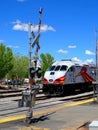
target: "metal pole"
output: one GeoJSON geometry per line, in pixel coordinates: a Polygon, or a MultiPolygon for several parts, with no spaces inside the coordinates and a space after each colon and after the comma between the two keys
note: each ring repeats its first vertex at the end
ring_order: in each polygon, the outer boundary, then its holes
{"type": "MultiPolygon", "coordinates": [[[[42,8],[40,8],[39,13],[40,14],[39,19],[38,32],[39,35],[40,33],[41,26],[42,20],[42,8]]],[[[37,43],[38,41],[37,47],[36,45],[36,50],[35,63],[35,68],[36,70],[38,59],[38,51],[40,48],[40,46],[38,46],[39,44],[39,38],[38,40],[37,43]]]]}
{"type": "MultiPolygon", "coordinates": [[[[36,91],[37,87],[34,88],[36,89],[32,91],[32,88],[29,94],[28,93],[27,91],[27,95],[28,94],[30,100],[29,101],[29,110],[27,111],[26,122],[26,123],[30,123],[33,116],[32,103],[34,99],[35,102],[36,93],[37,89],[36,91]]],[[[32,67],[31,62],[31,56],[32,50],[31,52],[32,42],[31,44],[32,40],[32,34],[34,39],[35,37],[35,36],[31,31],[31,25],[33,24],[29,23],[28,26],[28,31],[29,35],[28,40],[29,40],[28,43],[28,63],[29,61],[28,68],[28,73],[29,81],[31,77],[32,78],[30,75],[30,68],[32,67]]],[[[37,44],[36,53],[36,62],[37,64],[38,50],[40,48],[39,45],[39,37],[38,36],[35,38],[38,38],[38,42],[37,40],[38,43],[36,43],[37,44]]],[[[40,14],[39,24],[38,31],[38,35],[40,33],[41,19],[42,11],[42,7],[39,12],[40,14]]],[[[36,63],[35,65],[35,70],[36,68],[36,63]]],[[[32,44],[36,45],[35,44],[35,43],[32,44]]],[[[35,40],[34,42],[36,42],[35,40]]]]}
{"type": "Polygon", "coordinates": [[[98,82],[98,49],[97,36],[97,29],[95,29],[95,38],[96,50],[96,82],[98,82]]]}
{"type": "Polygon", "coordinates": [[[29,23],[28,26],[28,34],[29,32],[28,36],[29,34],[28,39],[29,39],[28,44],[28,76],[30,80],[30,69],[29,69],[31,66],[31,52],[32,54],[31,49],[31,42],[32,38],[31,33],[31,25],[33,24],[29,23]]]}
{"type": "Polygon", "coordinates": [[[95,37],[96,49],[96,82],[97,84],[95,86],[96,88],[95,93],[97,96],[97,101],[98,103],[98,49],[97,36],[97,29],[95,29],[95,37]]]}
{"type": "Polygon", "coordinates": [[[96,67],[98,70],[98,54],[97,53],[98,53],[97,40],[97,29],[95,29],[95,39],[96,49],[96,67]]]}
{"type": "Polygon", "coordinates": [[[42,20],[42,8],[40,8],[39,13],[40,14],[39,21],[38,33],[40,33],[41,24],[42,20]]]}
{"type": "MultiPolygon", "coordinates": [[[[28,39],[28,77],[30,81],[30,75],[31,61],[31,52],[32,54],[31,49],[31,43],[32,39],[31,32],[31,25],[33,24],[29,23],[28,26],[28,36],[29,34],[28,39]]],[[[32,103],[32,92],[31,90],[29,96],[28,94],[29,100],[29,110],[27,112],[26,118],[25,122],[28,123],[32,122],[31,121],[32,115],[33,117],[32,103]]]]}

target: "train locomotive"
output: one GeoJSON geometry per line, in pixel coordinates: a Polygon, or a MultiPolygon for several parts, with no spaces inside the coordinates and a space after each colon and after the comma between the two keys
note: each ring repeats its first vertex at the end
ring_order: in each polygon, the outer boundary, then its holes
{"type": "Polygon", "coordinates": [[[48,96],[57,95],[64,95],[66,93],[71,92],[75,92],[77,90],[84,91],[90,88],[92,88],[92,82],[95,81],[96,77],[96,67],[94,65],[82,64],[78,64],[75,62],[71,60],[59,60],[61,61],[57,61],[52,64],[45,73],[44,75],[43,86],[43,90],[44,94],[48,96]]]}

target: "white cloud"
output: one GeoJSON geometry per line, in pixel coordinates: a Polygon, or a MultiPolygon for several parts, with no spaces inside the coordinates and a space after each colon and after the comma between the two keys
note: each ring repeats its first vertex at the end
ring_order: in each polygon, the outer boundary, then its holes
{"type": "Polygon", "coordinates": [[[85,54],[90,55],[94,55],[96,54],[88,50],[85,50],[85,54]]]}
{"type": "Polygon", "coordinates": [[[69,45],[68,48],[76,48],[76,45],[69,45]]]}
{"type": "Polygon", "coordinates": [[[17,30],[24,31],[28,31],[28,24],[16,24],[13,26],[13,30],[17,30]]]}
{"type": "Polygon", "coordinates": [[[21,24],[21,22],[18,18],[16,21],[12,22],[12,24],[21,24]]]}
{"type": "Polygon", "coordinates": [[[19,2],[25,2],[27,0],[16,0],[19,2]]]}
{"type": "Polygon", "coordinates": [[[60,49],[56,52],[66,54],[68,53],[68,51],[60,49]]]}
{"type": "Polygon", "coordinates": [[[84,61],[84,63],[88,63],[89,64],[94,63],[94,60],[92,59],[86,59],[88,60],[84,61]]]}
{"type": "Polygon", "coordinates": [[[42,25],[41,28],[42,31],[48,31],[46,30],[52,31],[56,31],[52,26],[44,25],[42,25]]]}
{"type": "Polygon", "coordinates": [[[78,62],[81,62],[81,60],[76,57],[74,57],[73,56],[72,61],[78,62]]]}
{"type": "MultiPolygon", "coordinates": [[[[23,23],[19,20],[14,21],[16,22],[11,22],[14,24],[13,29],[14,30],[26,31],[27,33],[28,29],[28,24],[24,23],[23,23]]],[[[55,31],[55,29],[51,26],[45,25],[41,25],[41,31],[55,31]]],[[[32,24],[31,29],[32,31],[37,32],[38,30],[38,24],[36,25],[32,24]]]]}
{"type": "Polygon", "coordinates": [[[80,59],[76,58],[78,57],[74,57],[73,56],[72,61],[77,62],[80,64],[94,64],[94,60],[92,59],[87,59],[84,61],[80,59]]]}
{"type": "Polygon", "coordinates": [[[0,43],[4,43],[4,40],[0,40],[0,43]]]}
{"type": "Polygon", "coordinates": [[[18,46],[7,45],[7,47],[12,48],[16,48],[16,49],[20,47],[18,46]]]}

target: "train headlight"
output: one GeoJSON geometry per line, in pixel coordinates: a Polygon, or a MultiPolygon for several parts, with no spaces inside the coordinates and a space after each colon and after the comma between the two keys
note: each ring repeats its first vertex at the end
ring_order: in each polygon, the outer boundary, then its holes
{"type": "Polygon", "coordinates": [[[59,78],[54,81],[54,84],[63,84],[65,80],[65,76],[63,76],[59,78]]]}

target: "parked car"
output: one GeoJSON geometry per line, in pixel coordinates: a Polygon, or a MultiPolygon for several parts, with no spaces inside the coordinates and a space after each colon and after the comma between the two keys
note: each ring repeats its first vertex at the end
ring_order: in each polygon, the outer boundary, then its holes
{"type": "Polygon", "coordinates": [[[7,85],[12,85],[12,80],[8,79],[5,79],[4,84],[7,85]]]}
{"type": "Polygon", "coordinates": [[[22,84],[21,81],[17,80],[13,80],[12,83],[12,85],[21,85],[22,84]]]}
{"type": "Polygon", "coordinates": [[[5,80],[5,84],[8,85],[21,85],[22,84],[21,81],[17,80],[5,80]]]}
{"type": "Polygon", "coordinates": [[[29,82],[29,78],[24,78],[24,79],[23,83],[26,84],[30,83],[29,82]]]}

